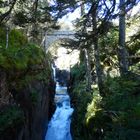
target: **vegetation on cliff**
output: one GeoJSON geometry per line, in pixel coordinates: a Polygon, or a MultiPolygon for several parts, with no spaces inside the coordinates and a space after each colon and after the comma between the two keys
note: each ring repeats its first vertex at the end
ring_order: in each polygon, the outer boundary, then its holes
{"type": "Polygon", "coordinates": [[[135,10],[136,6],[140,6],[140,0],[112,0],[108,1],[104,0],[73,0],[69,1],[57,0],[53,2],[44,0],[15,0],[11,1],[7,0],[0,0],[0,90],[0,139],[5,140],[17,139],[20,140],[40,140],[44,138],[43,136],[48,119],[44,118],[52,111],[49,110],[50,100],[53,96],[52,91],[54,86],[51,76],[50,55],[45,52],[44,48],[36,44],[44,44],[45,40],[44,36],[46,31],[52,30],[52,28],[59,29],[56,23],[58,19],[71,12],[78,10],[81,15],[75,20],[74,24],[76,28],[75,40],[69,40],[61,44],[70,48],[71,50],[76,49],[80,51],[80,60],[71,70],[71,85],[70,92],[72,104],[75,110],[73,115],[72,124],[72,134],[74,140],[139,140],[140,136],[140,63],[140,12],[135,10]]]}
{"type": "MultiPolygon", "coordinates": [[[[47,102],[48,105],[52,97],[47,93],[49,92],[51,93],[53,89],[53,83],[51,77],[51,67],[49,63],[50,55],[46,55],[44,49],[37,45],[29,43],[27,38],[20,30],[14,29],[9,32],[9,37],[8,48],[6,48],[6,32],[5,27],[1,26],[0,29],[0,38],[1,36],[0,45],[0,67],[1,81],[0,104],[0,137],[7,140],[11,137],[14,139],[19,135],[21,130],[26,126],[31,127],[33,124],[34,118],[32,118],[33,112],[37,111],[37,108],[40,103],[40,99],[43,102],[47,102]],[[48,87],[52,84],[52,88],[48,87]],[[26,115],[29,113],[31,116],[26,115]],[[32,119],[32,122],[28,122],[32,119]],[[46,101],[43,101],[43,97],[44,99],[46,101]],[[51,97],[50,99],[47,97],[51,97]]],[[[46,111],[45,110],[49,108],[46,105],[46,109],[44,107],[44,114],[46,117],[44,121],[47,121],[46,111]]],[[[43,124],[42,127],[43,129],[43,124]]],[[[25,130],[28,131],[30,130],[25,130]]]]}

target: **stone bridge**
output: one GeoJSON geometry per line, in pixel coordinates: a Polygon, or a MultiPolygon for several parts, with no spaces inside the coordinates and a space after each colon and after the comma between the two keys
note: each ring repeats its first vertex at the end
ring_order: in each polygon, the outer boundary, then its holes
{"type": "Polygon", "coordinates": [[[76,40],[75,35],[75,31],[69,30],[54,30],[53,32],[49,33],[46,32],[45,36],[43,40],[42,45],[43,43],[46,50],[47,51],[50,46],[55,42],[61,39],[69,39],[76,40]]]}
{"type": "MultiPolygon", "coordinates": [[[[55,66],[60,70],[58,71],[62,73],[62,76],[63,77],[65,77],[65,75],[68,75],[67,72],[70,71],[70,67],[74,66],[78,61],[79,63],[79,52],[78,50],[74,50],[70,53],[67,53],[67,49],[62,46],[61,45],[57,51],[57,58],[54,59],[55,66]]],[[[56,30],[54,31],[50,33],[50,32],[48,33],[46,32],[43,42],[42,43],[42,47],[43,45],[46,51],[47,52],[52,45],[58,41],[62,39],[68,39],[72,40],[77,41],[77,37],[76,39],[75,34],[76,32],[75,31],[67,30],[56,30]]],[[[63,82],[62,77],[61,79],[60,77],[61,82],[63,82]]],[[[60,76],[61,76],[61,75],[59,72],[60,76]]]]}

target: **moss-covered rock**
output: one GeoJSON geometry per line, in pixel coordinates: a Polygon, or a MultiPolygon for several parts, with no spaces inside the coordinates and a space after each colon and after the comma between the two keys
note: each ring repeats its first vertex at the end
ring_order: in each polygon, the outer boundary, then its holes
{"type": "Polygon", "coordinates": [[[3,140],[19,139],[18,138],[25,140],[35,140],[44,139],[44,135],[46,128],[46,126],[53,110],[53,103],[54,83],[52,79],[51,69],[50,62],[50,55],[48,56],[41,47],[34,44],[28,43],[27,38],[23,33],[18,30],[14,29],[9,32],[9,44],[7,49],[6,46],[6,37],[5,28],[0,27],[3,30],[0,30],[0,75],[4,75],[3,79],[0,82],[0,88],[3,90],[0,90],[0,108],[4,107],[0,117],[0,138],[3,140]],[[6,103],[1,105],[5,98],[6,103]],[[15,107],[17,108],[13,108],[13,104],[15,107]],[[8,106],[8,109],[5,107],[8,106]]]}

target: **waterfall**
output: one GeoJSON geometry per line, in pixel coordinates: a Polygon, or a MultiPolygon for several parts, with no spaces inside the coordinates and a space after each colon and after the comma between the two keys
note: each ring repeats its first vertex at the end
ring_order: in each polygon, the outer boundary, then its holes
{"type": "Polygon", "coordinates": [[[45,140],[72,140],[71,134],[70,132],[71,116],[74,110],[71,108],[70,103],[70,98],[67,91],[67,87],[63,86],[60,85],[59,82],[56,81],[56,68],[53,66],[52,66],[54,77],[54,79],[56,82],[55,97],[56,110],[55,111],[48,125],[48,129],[45,138],[45,140]]]}
{"type": "Polygon", "coordinates": [[[52,64],[53,76],[55,83],[56,81],[56,69],[54,64],[52,64]]]}

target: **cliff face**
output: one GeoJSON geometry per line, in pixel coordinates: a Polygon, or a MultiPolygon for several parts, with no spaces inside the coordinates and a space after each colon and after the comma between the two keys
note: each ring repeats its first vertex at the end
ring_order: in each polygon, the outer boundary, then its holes
{"type": "Polygon", "coordinates": [[[22,137],[22,140],[24,139],[27,140],[42,140],[44,136],[48,122],[49,119],[51,115],[51,113],[53,109],[53,88],[53,84],[46,85],[45,83],[38,81],[33,81],[29,86],[29,87],[20,92],[20,96],[18,98],[22,108],[24,110],[25,116],[25,124],[22,131],[23,135],[19,137],[22,137]],[[33,94],[37,94],[38,95],[33,95],[33,94]],[[36,96],[38,97],[33,97],[36,96]],[[34,89],[34,93],[33,91],[34,89]]]}
{"type": "Polygon", "coordinates": [[[0,107],[2,107],[4,105],[9,104],[9,99],[10,95],[7,89],[8,84],[7,86],[6,76],[6,72],[4,70],[0,69],[0,107]]]}
{"type": "Polygon", "coordinates": [[[54,87],[54,83],[52,79],[51,68],[49,60],[51,60],[51,55],[47,54],[42,47],[32,43],[28,42],[27,36],[23,34],[20,30],[14,29],[9,30],[9,44],[7,49],[5,46],[6,42],[5,38],[6,34],[5,26],[0,26],[0,140],[42,140],[46,129],[47,123],[53,109],[53,101],[54,87]]]}
{"type": "MultiPolygon", "coordinates": [[[[50,77],[46,77],[48,82],[46,84],[46,82],[42,80],[38,80],[33,78],[24,88],[18,89],[17,88],[17,83],[14,81],[8,82],[9,80],[7,74],[3,71],[1,69],[0,74],[1,77],[0,82],[0,114],[1,118],[0,120],[0,124],[5,124],[7,125],[3,128],[1,125],[0,130],[0,136],[1,140],[12,140],[10,139],[19,140],[43,140],[46,131],[46,127],[49,119],[50,118],[53,111],[53,104],[54,88],[54,84],[52,79],[51,78],[51,74],[50,77]],[[11,107],[15,107],[19,109],[22,113],[21,116],[16,116],[16,112],[12,112],[12,111],[11,107]],[[15,114],[15,118],[12,118],[12,113],[15,114]],[[5,120],[1,120],[3,116],[5,120]]],[[[33,73],[32,76],[34,75],[33,73]]]]}
{"type": "Polygon", "coordinates": [[[43,140],[46,130],[49,118],[50,118],[53,111],[53,104],[54,88],[54,84],[50,71],[51,70],[47,71],[42,68],[42,70],[38,70],[37,68],[27,73],[23,76],[20,75],[24,75],[23,74],[19,74],[19,78],[15,77],[13,81],[13,79],[17,74],[16,72],[14,76],[8,73],[1,69],[0,74],[1,79],[0,80],[0,132],[0,136],[1,140],[12,140],[10,139],[19,140],[43,140]],[[25,77],[26,77],[27,75],[30,80],[26,84],[26,80],[20,80],[25,77]],[[4,124],[4,126],[1,125],[4,124]]]}

